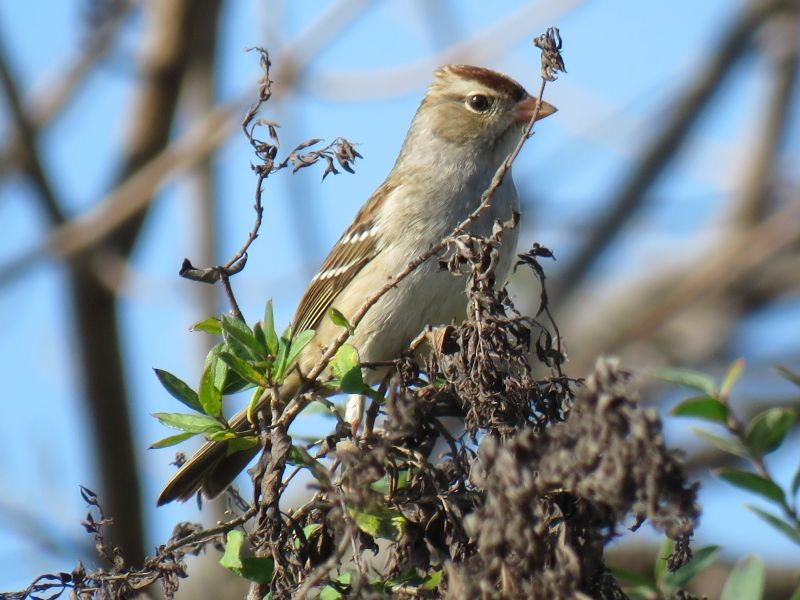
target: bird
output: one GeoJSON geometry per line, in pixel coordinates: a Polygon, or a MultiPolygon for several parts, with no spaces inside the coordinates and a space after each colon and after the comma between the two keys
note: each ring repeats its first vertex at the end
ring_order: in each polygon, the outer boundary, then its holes
{"type": "MultiPolygon", "coordinates": [[[[369,197],[333,247],[300,300],[291,328],[295,333],[313,328],[315,335],[298,357],[298,372],[307,373],[342,330],[327,315],[332,307],[348,317],[407,263],[440,242],[480,205],[482,193],[488,188],[495,173],[517,143],[535,113],[538,120],[557,112],[555,107],[530,95],[521,84],[505,74],[483,67],[453,64],[438,68],[412,120],[395,163],[384,182],[369,197]]],[[[358,323],[349,341],[358,351],[361,362],[378,362],[397,358],[426,326],[447,325],[466,316],[466,280],[441,269],[434,255],[381,297],[358,323]]],[[[207,441],[170,479],[157,499],[157,505],[188,500],[200,491],[210,499],[222,493],[259,451],[259,447],[228,454],[226,442],[207,441]]],[[[506,221],[519,211],[518,195],[509,171],[486,209],[469,229],[477,235],[489,235],[495,220],[506,221]]],[[[503,237],[496,274],[499,282],[505,283],[517,241],[516,227],[503,237]]],[[[280,387],[281,398],[288,399],[298,390],[302,377],[293,371],[280,387]]],[[[252,428],[244,410],[228,421],[234,430],[242,433],[252,428]]],[[[373,385],[375,375],[367,372],[364,380],[373,385]]]]}

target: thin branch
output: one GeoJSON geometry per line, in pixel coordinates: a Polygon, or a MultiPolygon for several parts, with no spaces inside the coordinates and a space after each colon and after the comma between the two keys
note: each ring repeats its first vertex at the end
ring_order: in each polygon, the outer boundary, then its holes
{"type": "Polygon", "coordinates": [[[800,243],[800,228],[796,227],[800,219],[800,193],[795,200],[756,227],[737,236],[728,242],[713,255],[705,257],[695,270],[684,277],[672,290],[661,294],[659,299],[648,305],[636,319],[617,328],[606,344],[610,347],[618,347],[624,343],[647,336],[688,306],[719,293],[737,282],[745,281],[752,276],[767,262],[788,248],[800,243]]]}
{"type": "Polygon", "coordinates": [[[57,224],[62,223],[65,219],[61,201],[43,164],[38,148],[38,132],[31,122],[24,107],[20,92],[11,70],[6,51],[0,41],[0,82],[8,105],[19,142],[20,162],[37,191],[50,221],[57,224]]]}
{"type": "MultiPolygon", "coordinates": [[[[32,93],[30,98],[25,98],[23,103],[26,107],[30,125],[35,132],[42,129],[58,116],[74,97],[85,81],[87,76],[105,55],[126,15],[132,7],[131,2],[116,2],[112,14],[106,14],[101,22],[92,28],[89,37],[85,42],[80,55],[72,59],[65,65],[60,65],[54,70],[55,74],[53,80],[34,86],[42,91],[32,93]]],[[[17,162],[24,168],[24,149],[19,138],[11,137],[0,150],[0,169],[13,168],[17,162]]]]}
{"type": "Polygon", "coordinates": [[[800,5],[796,3],[789,18],[774,19],[771,25],[772,36],[765,41],[767,54],[771,54],[774,71],[771,94],[763,117],[763,123],[758,129],[761,133],[759,141],[748,150],[752,159],[750,173],[736,211],[736,224],[740,227],[748,227],[756,224],[768,214],[770,206],[770,186],[773,185],[783,143],[790,130],[788,126],[796,105],[798,70],[800,63],[800,5]]]}
{"type": "Polygon", "coordinates": [[[43,243],[0,269],[0,287],[17,277],[46,256],[67,259],[100,243],[151,203],[159,190],[177,176],[181,170],[191,167],[214,150],[228,137],[235,127],[235,115],[241,110],[241,103],[233,101],[219,106],[202,118],[181,137],[159,152],[148,162],[126,178],[101,201],[82,215],[55,228],[43,243]]]}

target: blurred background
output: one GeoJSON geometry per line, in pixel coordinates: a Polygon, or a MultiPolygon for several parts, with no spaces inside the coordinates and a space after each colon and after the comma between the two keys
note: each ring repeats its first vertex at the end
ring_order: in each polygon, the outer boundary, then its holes
{"type": "MultiPolygon", "coordinates": [[[[353,174],[321,179],[321,168],[279,173],[265,184],[265,224],[244,271],[232,281],[245,316],[254,322],[272,297],[278,325],[287,325],[306,283],[358,208],[389,171],[434,68],[459,61],[496,68],[538,91],[539,55],[530,40],[553,24],[561,29],[567,73],[547,88],[545,96],[560,112],[540,123],[513,169],[524,210],[519,252],[538,242],[552,249],[557,260],[546,265],[551,301],[570,355],[567,373],[583,377],[601,352],[617,354],[639,377],[643,400],[665,414],[684,395],[647,377],[653,367],[682,366],[721,376],[734,358],[746,358],[746,371],[732,402],[745,415],[774,404],[800,407],[797,389],[774,373],[775,363],[800,372],[800,3],[796,0],[553,0],[480,2],[447,0],[341,0],[306,2],[283,0],[6,0],[0,4],[0,223],[0,366],[4,388],[0,472],[0,591],[20,590],[41,573],[71,570],[79,558],[94,566],[93,543],[79,524],[87,512],[78,484],[94,489],[115,525],[110,532],[134,564],[165,540],[179,520],[214,522],[221,515],[213,505],[200,513],[193,503],[155,508],[155,496],[173,471],[173,450],[147,451],[147,445],[169,434],[149,413],[181,410],[153,376],[152,367],[164,368],[195,384],[211,337],[187,331],[192,323],[227,309],[219,288],[184,281],[176,275],[184,256],[197,265],[219,264],[238,250],[252,224],[254,184],[249,146],[238,125],[257,92],[258,59],[243,49],[261,44],[271,51],[275,95],[262,116],[277,121],[285,150],[309,138],[348,138],[363,156],[353,174]]],[[[708,475],[725,458],[690,434],[688,421],[665,417],[668,443],[685,451],[692,476],[702,482],[702,519],[696,542],[723,545],[719,572],[752,552],[767,561],[770,597],[785,597],[800,571],[799,549],[742,506],[753,498],[708,475]]],[[[659,540],[646,527],[614,544],[610,563],[632,567],[652,565],[659,540]]],[[[800,455],[800,435],[795,427],[781,451],[767,458],[779,482],[788,486],[800,455]]],[[[510,282],[519,306],[535,312],[539,289],[521,274],[510,282]]],[[[713,598],[721,578],[713,569],[697,583],[713,598]]],[[[331,423],[308,417],[302,427],[319,436],[331,423]]],[[[213,580],[224,571],[208,569],[203,576],[213,580]]]]}

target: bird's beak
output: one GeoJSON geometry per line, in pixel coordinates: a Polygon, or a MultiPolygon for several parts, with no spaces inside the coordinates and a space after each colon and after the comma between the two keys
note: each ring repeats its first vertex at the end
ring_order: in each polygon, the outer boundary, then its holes
{"type": "MultiPolygon", "coordinates": [[[[513,115],[516,122],[521,123],[528,123],[531,119],[536,111],[537,101],[535,97],[528,96],[516,104],[513,109],[513,115]]],[[[542,100],[536,118],[537,121],[555,113],[559,110],[552,105],[542,100]]]]}

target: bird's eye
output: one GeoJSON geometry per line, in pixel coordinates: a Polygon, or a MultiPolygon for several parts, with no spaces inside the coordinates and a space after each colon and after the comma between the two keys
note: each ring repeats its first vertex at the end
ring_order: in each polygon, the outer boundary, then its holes
{"type": "Polygon", "coordinates": [[[489,98],[485,95],[481,94],[474,94],[467,97],[466,104],[468,108],[476,112],[484,112],[488,110],[491,106],[491,102],[489,98]]]}

